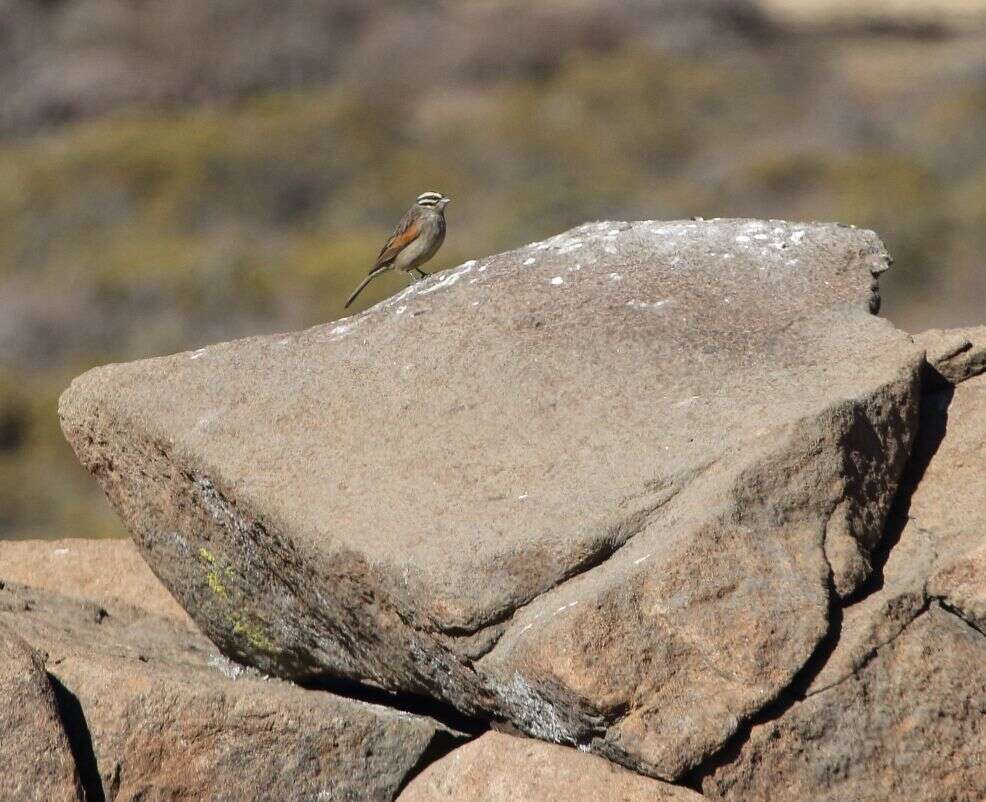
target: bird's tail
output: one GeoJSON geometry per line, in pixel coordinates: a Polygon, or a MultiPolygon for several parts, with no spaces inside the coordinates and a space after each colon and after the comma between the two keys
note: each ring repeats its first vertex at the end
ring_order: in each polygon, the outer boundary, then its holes
{"type": "Polygon", "coordinates": [[[343,308],[348,308],[365,288],[369,283],[377,274],[376,272],[371,272],[359,285],[346,302],[343,308]]]}

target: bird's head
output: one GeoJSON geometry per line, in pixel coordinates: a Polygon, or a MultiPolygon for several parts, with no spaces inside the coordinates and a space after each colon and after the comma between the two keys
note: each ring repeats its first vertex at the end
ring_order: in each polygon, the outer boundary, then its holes
{"type": "Polygon", "coordinates": [[[417,205],[424,208],[435,209],[441,212],[452,200],[441,193],[442,192],[430,191],[420,194],[416,201],[417,205]]]}

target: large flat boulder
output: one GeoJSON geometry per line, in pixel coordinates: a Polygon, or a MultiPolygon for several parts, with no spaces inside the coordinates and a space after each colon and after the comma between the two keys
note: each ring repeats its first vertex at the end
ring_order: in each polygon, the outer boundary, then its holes
{"type": "MultiPolygon", "coordinates": [[[[18,632],[31,647],[48,655],[47,667],[58,697],[61,720],[44,721],[50,748],[41,740],[10,739],[3,711],[4,738],[0,740],[0,752],[20,773],[36,769],[43,781],[54,773],[47,767],[58,760],[63,721],[75,758],[61,774],[62,788],[77,766],[86,798],[130,802],[148,800],[236,802],[290,798],[385,802],[392,799],[425,758],[439,756],[462,740],[460,735],[428,718],[296,686],[235,665],[218,654],[213,645],[185,625],[121,603],[101,604],[7,582],[0,590],[0,628],[18,632]]],[[[67,799],[46,785],[26,783],[21,795],[3,793],[0,798],[33,802],[67,799]]],[[[8,706],[15,715],[39,718],[47,708],[26,692],[8,706]]],[[[0,776],[0,791],[9,778],[5,761],[0,776]]],[[[6,689],[0,660],[0,695],[6,689]]]]}
{"type": "Polygon", "coordinates": [[[11,802],[84,802],[74,757],[60,717],[55,691],[45,671],[44,657],[0,621],[0,799],[11,802]]]}
{"type": "Polygon", "coordinates": [[[878,306],[875,278],[890,262],[874,233],[832,225],[732,220],[594,224],[435,276],[358,316],[299,333],[247,339],[169,357],[97,369],[76,380],[60,401],[63,429],[82,461],[102,485],[156,574],[224,653],[281,677],[336,675],[383,687],[437,696],[468,712],[503,716],[537,738],[579,745],[653,776],[674,780],[708,756],[789,683],[827,634],[833,597],[849,597],[865,579],[914,434],[922,349],[871,312],[878,306]]]}
{"type": "Polygon", "coordinates": [[[618,800],[622,802],[701,802],[702,796],[690,790],[632,773],[598,757],[533,739],[512,737],[498,732],[489,732],[459,748],[425,768],[398,797],[398,802],[536,802],[571,802],[575,800],[618,800]]]}

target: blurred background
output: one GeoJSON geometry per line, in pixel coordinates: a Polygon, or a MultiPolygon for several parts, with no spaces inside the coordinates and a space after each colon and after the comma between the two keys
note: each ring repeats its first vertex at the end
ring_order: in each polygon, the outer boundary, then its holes
{"type": "MultiPolygon", "coordinates": [[[[297,329],[340,317],[344,298],[368,269],[389,229],[419,192],[436,188],[452,196],[449,238],[430,268],[439,269],[553,234],[587,220],[735,216],[836,220],[877,229],[898,260],[883,282],[884,314],[908,331],[986,322],[986,0],[414,0],[0,0],[0,537],[120,536],[119,524],[60,436],[56,399],[72,377],[94,365],[172,352],[249,334],[297,329]]],[[[405,285],[401,275],[373,282],[356,307],[363,308],[405,285]]]]}

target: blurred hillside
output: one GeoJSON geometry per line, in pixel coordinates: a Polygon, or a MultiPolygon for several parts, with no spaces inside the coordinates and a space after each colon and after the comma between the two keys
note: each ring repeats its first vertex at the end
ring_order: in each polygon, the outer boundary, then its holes
{"type": "MultiPolygon", "coordinates": [[[[986,283],[986,1],[956,0],[953,13],[927,14],[929,3],[909,9],[846,12],[846,3],[811,0],[812,15],[793,0],[766,0],[765,5],[717,0],[609,3],[598,0],[407,2],[209,0],[0,0],[0,509],[0,536],[99,536],[119,529],[61,440],[54,411],[57,395],[74,375],[95,364],[171,352],[248,334],[300,328],[343,315],[342,302],[372,261],[385,234],[418,192],[435,187],[451,195],[448,238],[432,269],[522,244],[590,219],[750,216],[839,220],[879,230],[899,262],[884,282],[884,313],[907,329],[983,322],[986,283]]],[[[406,283],[396,275],[372,284],[359,303],[367,306],[406,283]]]]}

